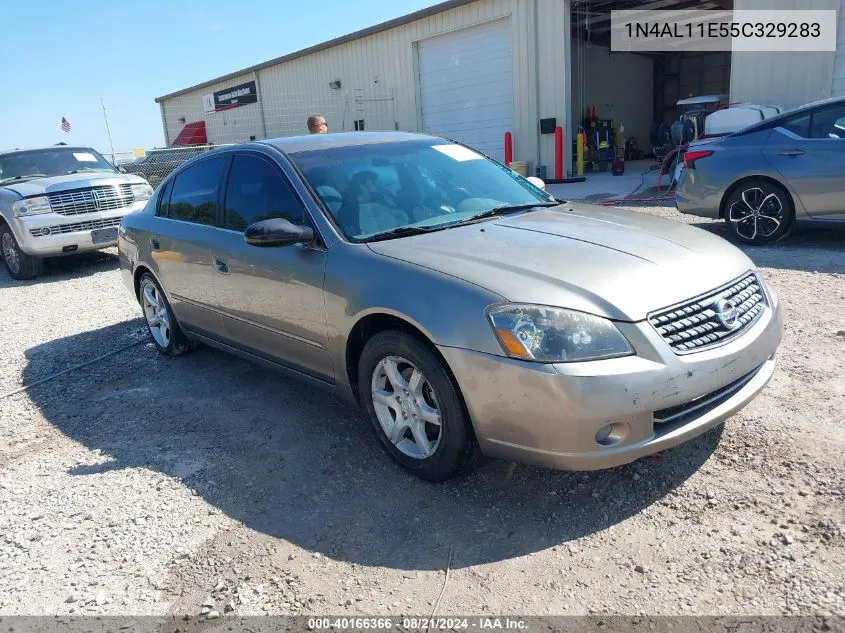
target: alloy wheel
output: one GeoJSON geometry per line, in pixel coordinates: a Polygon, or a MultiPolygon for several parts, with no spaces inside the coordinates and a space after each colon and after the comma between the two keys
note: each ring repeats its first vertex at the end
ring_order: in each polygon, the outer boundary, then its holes
{"type": "Polygon", "coordinates": [[[421,370],[408,360],[395,356],[388,356],[376,365],[371,382],[372,398],[376,415],[383,431],[392,444],[406,456],[417,459],[426,459],[434,454],[440,443],[443,429],[437,397],[432,386],[421,370]]]}
{"type": "Polygon", "coordinates": [[[742,192],[740,200],[733,203],[728,212],[728,221],[734,224],[737,234],[745,239],[753,241],[759,237],[769,238],[779,230],[784,219],[784,205],[776,193],[766,194],[762,189],[755,187],[742,192]]]}
{"type": "Polygon", "coordinates": [[[171,329],[171,321],[166,302],[155,284],[150,281],[145,281],[141,290],[143,312],[151,333],[154,339],[159,346],[166,349],[170,344],[172,334],[171,329]]]}
{"type": "Polygon", "coordinates": [[[12,235],[8,233],[3,233],[2,238],[2,245],[3,257],[10,271],[16,275],[20,269],[20,258],[15,244],[12,235]]]}

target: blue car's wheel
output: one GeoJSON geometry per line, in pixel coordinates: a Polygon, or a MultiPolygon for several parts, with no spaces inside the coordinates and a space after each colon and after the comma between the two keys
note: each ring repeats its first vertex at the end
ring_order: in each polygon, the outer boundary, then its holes
{"type": "Polygon", "coordinates": [[[728,231],[731,237],[746,244],[757,245],[772,244],[786,236],[792,228],[794,217],[794,211],[790,195],[780,186],[767,180],[753,180],[744,183],[733,190],[726,201],[724,214],[728,231]]]}

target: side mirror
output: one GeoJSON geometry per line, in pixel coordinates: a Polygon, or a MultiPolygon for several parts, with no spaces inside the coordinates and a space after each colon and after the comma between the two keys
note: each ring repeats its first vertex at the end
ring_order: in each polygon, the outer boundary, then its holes
{"type": "Polygon", "coordinates": [[[128,173],[123,165],[119,165],[115,168],[117,168],[118,172],[123,173],[128,173]]]}
{"type": "Polygon", "coordinates": [[[526,179],[532,184],[542,190],[545,190],[545,182],[541,179],[537,177],[532,176],[528,176],[526,179]]]}
{"type": "Polygon", "coordinates": [[[252,246],[267,247],[287,246],[302,243],[310,243],[314,238],[314,233],[310,227],[294,224],[284,218],[273,218],[257,222],[247,227],[244,234],[246,242],[252,246]]]}

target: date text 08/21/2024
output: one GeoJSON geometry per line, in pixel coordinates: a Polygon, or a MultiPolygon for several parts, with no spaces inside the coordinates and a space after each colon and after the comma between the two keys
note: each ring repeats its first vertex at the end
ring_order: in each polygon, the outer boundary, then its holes
{"type": "Polygon", "coordinates": [[[636,39],[660,38],[714,39],[741,38],[821,38],[821,25],[817,23],[796,23],[777,22],[757,23],[747,22],[743,23],[721,22],[678,23],[660,22],[629,22],[624,24],[628,37],[636,39]]]}
{"type": "Polygon", "coordinates": [[[527,628],[527,622],[521,619],[506,617],[483,617],[471,618],[461,617],[457,618],[449,617],[404,617],[400,618],[380,617],[356,617],[312,617],[308,619],[307,628],[312,631],[325,630],[388,630],[396,626],[406,630],[469,630],[473,629],[484,630],[522,630],[527,628]]]}

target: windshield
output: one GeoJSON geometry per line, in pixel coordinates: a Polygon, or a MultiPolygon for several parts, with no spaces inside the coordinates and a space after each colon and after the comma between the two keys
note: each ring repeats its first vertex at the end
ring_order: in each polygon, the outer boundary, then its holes
{"type": "Polygon", "coordinates": [[[467,221],[501,207],[527,207],[555,204],[555,199],[510,170],[465,147],[447,141],[425,140],[366,144],[293,153],[289,156],[307,179],[348,239],[360,241],[390,232],[402,235],[404,229],[444,228],[467,221]]]}
{"type": "Polygon", "coordinates": [[[96,171],[116,172],[117,171],[110,163],[94,150],[86,148],[49,148],[51,149],[36,150],[12,153],[0,156],[0,184],[6,184],[34,178],[60,176],[79,172],[96,171]]]}

